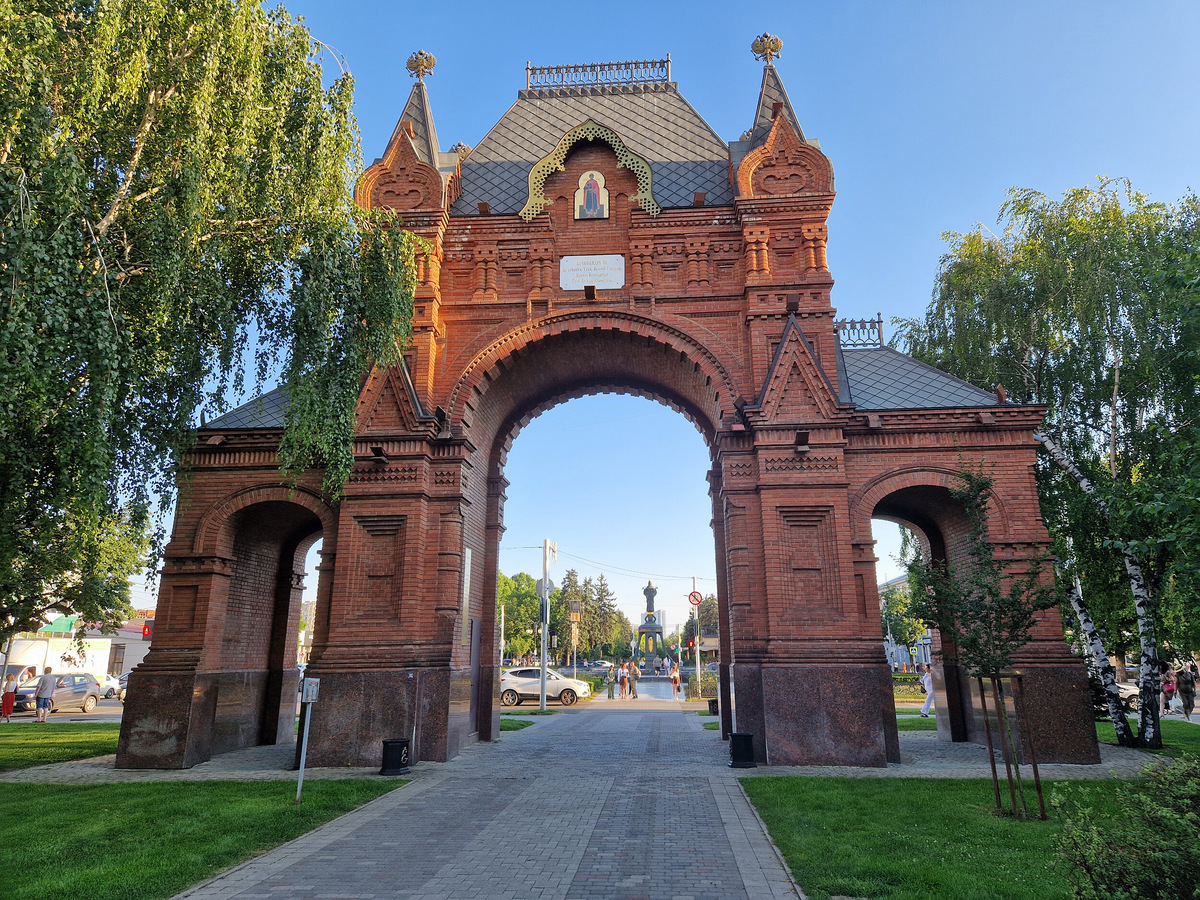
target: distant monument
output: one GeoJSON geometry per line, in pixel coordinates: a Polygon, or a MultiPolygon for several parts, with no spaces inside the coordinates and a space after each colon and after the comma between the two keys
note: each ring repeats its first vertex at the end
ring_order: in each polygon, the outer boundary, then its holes
{"type": "Polygon", "coordinates": [[[638,659],[645,659],[651,661],[656,657],[662,657],[664,646],[664,630],[655,611],[654,602],[657,591],[651,581],[642,591],[646,599],[646,610],[637,634],[637,649],[634,656],[638,659]]]}

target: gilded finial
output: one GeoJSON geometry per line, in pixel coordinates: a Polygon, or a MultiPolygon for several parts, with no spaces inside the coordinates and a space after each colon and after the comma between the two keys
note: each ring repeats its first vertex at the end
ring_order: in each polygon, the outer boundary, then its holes
{"type": "Polygon", "coordinates": [[[780,55],[782,46],[782,40],[776,36],[765,32],[753,41],[751,47],[756,59],[765,61],[769,65],[772,59],[780,55]]]}
{"type": "Polygon", "coordinates": [[[423,81],[425,75],[432,71],[436,63],[436,59],[432,54],[422,50],[418,50],[408,58],[406,66],[411,76],[416,77],[419,81],[423,81]]]}

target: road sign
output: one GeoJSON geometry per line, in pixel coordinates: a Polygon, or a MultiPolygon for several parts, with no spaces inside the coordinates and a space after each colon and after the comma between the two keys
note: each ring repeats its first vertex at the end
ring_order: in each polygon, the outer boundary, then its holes
{"type": "Polygon", "coordinates": [[[691,605],[698,606],[702,604],[703,598],[699,591],[694,591],[690,593],[688,598],[691,605]]]}

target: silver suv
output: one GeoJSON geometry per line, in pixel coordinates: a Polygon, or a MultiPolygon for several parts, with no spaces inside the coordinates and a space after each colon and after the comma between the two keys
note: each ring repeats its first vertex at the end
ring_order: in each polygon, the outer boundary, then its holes
{"type": "MultiPolygon", "coordinates": [[[[527,699],[540,700],[540,687],[541,669],[536,667],[522,667],[508,670],[501,675],[501,703],[506,706],[514,706],[527,699]]],[[[573,705],[580,697],[586,698],[590,696],[590,687],[587,682],[570,678],[547,669],[546,695],[548,699],[558,699],[563,706],[573,705]]]]}

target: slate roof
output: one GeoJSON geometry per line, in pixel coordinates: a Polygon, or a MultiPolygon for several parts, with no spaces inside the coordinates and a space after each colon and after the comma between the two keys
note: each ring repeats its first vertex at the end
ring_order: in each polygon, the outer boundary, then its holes
{"type": "Polygon", "coordinates": [[[427,92],[424,82],[419,79],[413,86],[409,99],[401,115],[401,120],[407,119],[412,122],[414,131],[413,140],[418,154],[423,161],[437,167],[439,163],[439,148],[437,136],[427,92]]]}
{"type": "Polygon", "coordinates": [[[733,203],[733,189],[729,181],[729,147],[679,93],[676,82],[663,82],[526,89],[493,128],[462,161],[462,194],[450,210],[455,215],[477,215],[479,201],[487,201],[493,214],[518,214],[527,200],[529,172],[538,161],[551,152],[565,133],[590,119],[615,131],[630,150],[649,162],[653,175],[653,194],[663,208],[692,206],[695,192],[705,192],[707,205],[728,205],[733,203]]]}
{"type": "Polygon", "coordinates": [[[998,401],[995,394],[979,388],[890,348],[885,347],[869,349],[841,349],[851,401],[861,410],[968,408],[997,405],[998,401]]]}
{"type": "Polygon", "coordinates": [[[771,129],[774,120],[772,114],[775,103],[783,103],[783,112],[801,140],[806,140],[781,79],[775,67],[768,63],[764,68],[763,78],[755,121],[750,132],[749,149],[753,149],[764,142],[771,129]]]}
{"type": "Polygon", "coordinates": [[[289,404],[289,399],[285,387],[281,386],[263,395],[254,398],[206,424],[203,428],[216,430],[257,428],[268,429],[282,428],[284,424],[284,416],[289,404]]]}

